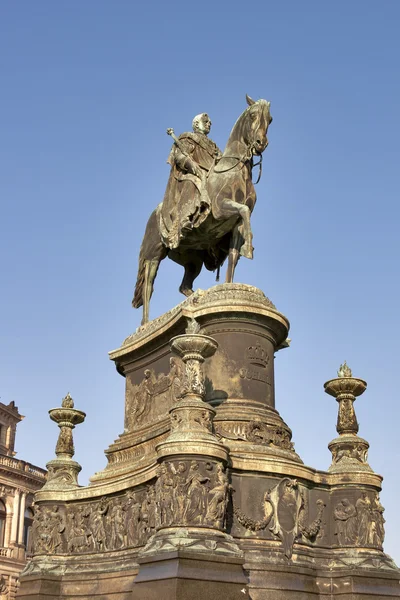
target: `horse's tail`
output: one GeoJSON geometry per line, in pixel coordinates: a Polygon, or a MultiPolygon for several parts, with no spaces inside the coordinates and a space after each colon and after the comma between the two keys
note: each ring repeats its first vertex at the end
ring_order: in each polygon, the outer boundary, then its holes
{"type": "MultiPolygon", "coordinates": [[[[146,277],[146,263],[155,263],[157,264],[166,257],[168,252],[161,239],[158,227],[157,218],[157,210],[154,210],[150,217],[146,227],[145,233],[139,255],[139,262],[137,278],[132,305],[134,308],[138,308],[143,305],[143,293],[146,277]]],[[[157,271],[155,271],[152,276],[154,280],[157,271]]]]}
{"type": "Polygon", "coordinates": [[[137,278],[132,305],[134,308],[138,308],[143,305],[143,288],[145,280],[146,260],[144,256],[143,248],[141,248],[139,258],[139,264],[137,278]]]}

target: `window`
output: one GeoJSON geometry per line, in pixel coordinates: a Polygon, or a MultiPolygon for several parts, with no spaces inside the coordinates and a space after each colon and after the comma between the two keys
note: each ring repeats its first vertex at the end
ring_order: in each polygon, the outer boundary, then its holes
{"type": "Polygon", "coordinates": [[[4,547],[5,528],[6,522],[6,507],[3,501],[1,499],[0,501],[0,547],[4,547]]]}
{"type": "Polygon", "coordinates": [[[28,553],[31,552],[31,530],[34,516],[33,511],[31,508],[27,508],[25,512],[24,523],[24,529],[23,542],[28,553]]]}

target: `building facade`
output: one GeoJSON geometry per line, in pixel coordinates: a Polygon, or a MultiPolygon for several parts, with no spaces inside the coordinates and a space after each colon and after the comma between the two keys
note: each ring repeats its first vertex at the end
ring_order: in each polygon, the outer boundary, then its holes
{"type": "Polygon", "coordinates": [[[29,558],[30,552],[30,537],[33,518],[33,501],[34,493],[42,487],[46,479],[46,471],[23,460],[15,458],[15,442],[17,425],[24,418],[19,412],[13,401],[6,405],[0,402],[0,600],[14,600],[17,591],[19,575],[29,558]]]}

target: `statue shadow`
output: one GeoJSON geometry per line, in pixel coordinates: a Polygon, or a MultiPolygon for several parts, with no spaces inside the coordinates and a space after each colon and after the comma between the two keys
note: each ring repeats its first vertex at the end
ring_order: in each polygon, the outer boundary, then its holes
{"type": "Polygon", "coordinates": [[[224,401],[228,399],[228,393],[223,390],[214,388],[212,380],[206,375],[204,382],[205,386],[205,396],[206,402],[210,403],[212,406],[217,407],[223,403],[224,401]]]}

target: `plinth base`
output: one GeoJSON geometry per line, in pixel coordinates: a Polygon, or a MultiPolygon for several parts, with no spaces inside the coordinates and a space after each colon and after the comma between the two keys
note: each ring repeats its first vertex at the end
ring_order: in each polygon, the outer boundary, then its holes
{"type": "Polygon", "coordinates": [[[258,289],[240,284],[222,284],[204,292],[198,291],[177,307],[129,336],[110,356],[126,380],[124,433],[107,449],[107,468],[92,477],[90,486],[72,488],[47,486],[34,497],[38,508],[32,530],[34,557],[21,578],[19,600],[274,600],[400,600],[399,570],[383,551],[385,521],[379,495],[382,479],[366,464],[367,441],[355,437],[333,440],[334,465],[327,473],[305,465],[295,451],[291,431],[275,407],[274,378],[274,354],[284,346],[290,323],[258,289]],[[171,353],[170,340],[183,335],[193,318],[201,326],[200,334],[215,339],[219,349],[202,364],[204,409],[198,404],[183,405],[189,378],[184,361],[171,353]]]}
{"type": "Polygon", "coordinates": [[[139,559],[140,570],[134,584],[132,594],[132,600],[223,600],[241,600],[248,597],[247,586],[247,579],[243,571],[243,559],[230,556],[217,556],[211,552],[207,555],[186,550],[172,552],[156,555],[152,557],[148,556],[139,559]]]}

